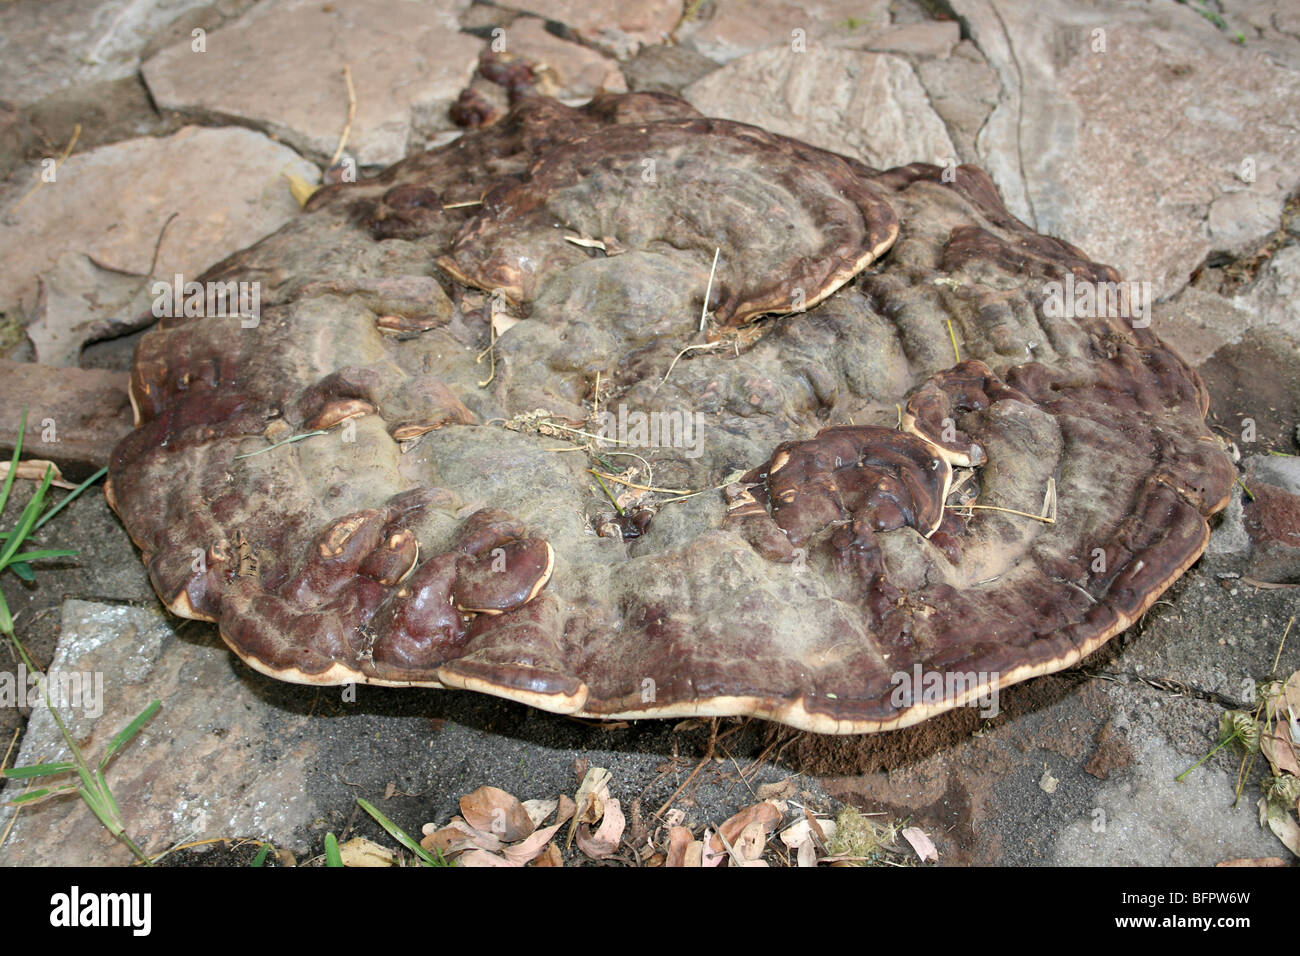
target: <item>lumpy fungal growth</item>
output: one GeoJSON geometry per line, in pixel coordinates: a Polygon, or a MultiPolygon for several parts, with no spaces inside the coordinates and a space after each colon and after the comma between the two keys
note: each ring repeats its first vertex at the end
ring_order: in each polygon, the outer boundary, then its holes
{"type": "Polygon", "coordinates": [[[1010,217],[984,172],[919,164],[883,171],[746,125],[704,118],[673,96],[603,95],[579,110],[526,94],[506,117],[362,182],[322,187],[297,221],[213,268],[203,280],[260,282],[262,311],[256,325],[216,316],[164,318],[140,343],[130,384],[137,426],[114,452],[107,495],[141,550],[158,593],[175,613],[216,622],[229,647],[256,670],[290,681],[477,689],[554,711],[606,718],[751,714],[822,732],[861,733],[908,725],[1021,680],[1070,666],[1129,625],[1199,556],[1232,482],[1232,467],[1204,422],[1208,399],[1198,378],[1133,312],[1117,273],[1010,217]],[[1061,308],[1065,288],[1092,290],[1093,308],[1061,308]]]}

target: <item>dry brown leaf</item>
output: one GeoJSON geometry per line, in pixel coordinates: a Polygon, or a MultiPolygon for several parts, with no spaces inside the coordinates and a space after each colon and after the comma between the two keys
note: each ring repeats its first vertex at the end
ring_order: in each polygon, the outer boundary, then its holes
{"type": "Polygon", "coordinates": [[[757,861],[761,858],[766,847],[766,838],[768,830],[763,822],[756,820],[746,825],[733,845],[733,853],[743,862],[757,861]]]}
{"type": "Polygon", "coordinates": [[[703,861],[704,843],[700,841],[692,841],[686,850],[683,862],[683,866],[687,868],[697,868],[703,866],[703,861]]]}
{"type": "Polygon", "coordinates": [[[355,837],[338,846],[342,862],[345,867],[357,867],[364,868],[393,866],[395,862],[395,855],[384,847],[364,837],[355,837]]]}
{"type": "Polygon", "coordinates": [[[1300,826],[1287,809],[1262,797],[1258,804],[1261,826],[1266,825],[1293,854],[1300,856],[1300,826]]]}
{"type": "Polygon", "coordinates": [[[773,830],[781,822],[781,813],[775,805],[766,801],[744,808],[721,825],[709,844],[714,853],[724,852],[724,845],[718,834],[725,838],[727,843],[733,845],[746,826],[755,821],[762,822],[765,835],[773,830]]]}
{"type": "Polygon", "coordinates": [[[902,830],[901,834],[912,847],[922,862],[938,862],[938,852],[930,838],[918,827],[909,827],[902,830]]]}
{"type": "Polygon", "coordinates": [[[539,856],[529,865],[533,867],[563,867],[564,865],[562,856],[558,847],[554,842],[549,842],[539,856]]]}
{"type": "Polygon", "coordinates": [[[812,840],[808,840],[799,846],[797,853],[797,865],[802,868],[809,867],[815,867],[817,863],[816,848],[812,840]]]}
{"type": "Polygon", "coordinates": [[[827,820],[819,821],[811,817],[807,817],[780,831],[780,838],[783,844],[790,849],[798,850],[806,843],[812,842],[816,846],[824,848],[827,842],[832,839],[836,830],[836,824],[834,820],[827,820]]]}
{"type": "Polygon", "coordinates": [[[512,865],[521,866],[531,861],[543,852],[550,840],[563,824],[562,820],[551,826],[535,832],[529,837],[521,842],[512,846],[505,847],[502,852],[502,856],[512,865]]]}
{"type": "Polygon", "coordinates": [[[503,311],[496,310],[492,312],[491,324],[495,335],[498,339],[521,320],[510,315],[503,311]]]}
{"type": "Polygon", "coordinates": [[[682,825],[685,819],[685,810],[674,807],[666,812],[664,816],[664,821],[667,826],[674,827],[682,825]]]}
{"type": "MultiPolygon", "coordinates": [[[[35,459],[26,459],[19,462],[15,471],[15,478],[24,480],[43,481],[48,470],[53,469],[52,486],[64,489],[73,489],[77,486],[64,480],[59,468],[51,461],[35,459]]],[[[8,476],[11,462],[3,460],[0,464],[0,481],[4,481],[8,476]]]]}
{"type": "Polygon", "coordinates": [[[464,867],[512,867],[520,865],[512,863],[502,856],[479,849],[474,849],[466,852],[457,858],[457,865],[464,867]]]}
{"type": "Polygon", "coordinates": [[[710,830],[706,829],[703,836],[700,865],[704,867],[717,867],[728,857],[725,849],[716,851],[711,848],[717,837],[710,830]]]}
{"type": "Polygon", "coordinates": [[[558,808],[558,800],[524,800],[522,805],[535,826],[539,826],[558,808]]]}
{"type": "Polygon", "coordinates": [[[1264,857],[1260,858],[1237,858],[1223,861],[1216,864],[1217,867],[1285,867],[1291,865],[1279,857],[1264,857]]]}
{"type": "Polygon", "coordinates": [[[1260,736],[1260,749],[1271,765],[1274,776],[1284,772],[1300,777],[1300,765],[1297,761],[1297,747],[1292,743],[1290,725],[1283,714],[1270,732],[1260,736]]]}
{"type": "Polygon", "coordinates": [[[610,798],[605,802],[604,811],[599,828],[593,833],[587,823],[581,823],[578,828],[577,841],[578,847],[584,854],[593,859],[607,859],[618,851],[626,824],[618,799],[610,798]]]}
{"type": "Polygon", "coordinates": [[[431,852],[436,850],[445,855],[456,854],[468,849],[480,849],[490,852],[499,851],[502,846],[501,840],[494,835],[474,828],[460,817],[454,817],[448,825],[425,836],[420,842],[421,847],[431,852]]]}
{"type": "Polygon", "coordinates": [[[465,819],[472,828],[490,833],[506,843],[514,843],[527,837],[535,830],[535,823],[519,800],[512,795],[496,787],[482,786],[460,799],[460,808],[465,819]]]}
{"type": "Polygon", "coordinates": [[[668,838],[668,846],[665,863],[665,867],[685,867],[687,852],[693,842],[691,831],[686,827],[674,826],[669,829],[668,838]]]}
{"type": "Polygon", "coordinates": [[[576,809],[568,836],[568,842],[571,847],[579,823],[597,823],[604,814],[604,800],[608,795],[608,785],[612,775],[606,768],[590,767],[586,771],[574,799],[576,809]]]}

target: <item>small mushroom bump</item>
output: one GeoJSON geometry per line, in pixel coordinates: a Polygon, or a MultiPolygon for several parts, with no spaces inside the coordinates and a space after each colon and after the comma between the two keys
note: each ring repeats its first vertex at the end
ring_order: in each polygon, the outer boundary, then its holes
{"type": "Polygon", "coordinates": [[[1210,516],[1225,505],[1235,473],[1204,420],[1209,401],[1199,377],[1152,332],[1121,313],[1075,318],[1044,306],[1048,283],[1113,283],[1121,277],[1065,242],[1035,233],[1008,213],[982,170],[914,164],[884,171],[748,125],[707,118],[669,94],[600,95],[580,109],[528,92],[513,63],[489,63],[520,96],[499,119],[466,97],[469,130],[452,144],[413,155],[368,180],[322,186],[296,222],[217,265],[203,280],[261,280],[263,320],[251,329],[219,317],[167,317],[140,340],[129,385],[137,427],[114,449],[106,494],[139,548],[159,597],[177,614],[216,622],[229,648],[256,670],[289,681],[450,688],[495,694],[548,710],[597,717],[757,716],[828,734],[870,732],[911,725],[991,690],[1072,665],[1134,622],[1204,550],[1210,516]],[[935,693],[905,682],[918,672],[946,676],[935,693]]]}

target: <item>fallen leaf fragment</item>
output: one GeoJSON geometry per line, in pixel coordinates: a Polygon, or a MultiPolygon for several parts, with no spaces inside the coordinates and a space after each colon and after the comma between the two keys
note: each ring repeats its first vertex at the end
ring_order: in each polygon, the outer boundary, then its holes
{"type": "Polygon", "coordinates": [[[1288,809],[1261,797],[1258,804],[1261,826],[1267,826],[1293,854],[1300,856],[1300,826],[1290,814],[1288,809]]]}
{"type": "Polygon", "coordinates": [[[523,864],[515,864],[510,862],[503,857],[487,851],[475,849],[464,853],[456,859],[458,866],[476,868],[499,867],[513,867],[523,864]]]}
{"type": "Polygon", "coordinates": [[[1222,861],[1216,864],[1216,867],[1285,867],[1290,865],[1280,857],[1262,857],[1260,858],[1238,858],[1222,861]]]}
{"type": "Polygon", "coordinates": [[[922,862],[938,862],[938,852],[930,838],[918,827],[909,827],[902,830],[901,834],[912,847],[922,862]]]}
{"type": "MultiPolygon", "coordinates": [[[[13,475],[17,479],[42,481],[48,471],[53,470],[52,486],[64,489],[73,489],[77,486],[64,480],[60,470],[53,462],[47,460],[33,459],[19,461],[13,475]]],[[[11,465],[9,461],[0,462],[0,481],[5,480],[10,472],[11,465]]]]}
{"type": "Polygon", "coordinates": [[[682,826],[674,826],[669,829],[668,838],[668,847],[664,866],[669,867],[683,867],[687,865],[686,860],[688,851],[693,842],[691,831],[687,828],[682,826]]]}
{"type": "Polygon", "coordinates": [[[599,828],[593,833],[587,823],[581,823],[578,828],[577,839],[578,848],[591,859],[607,859],[618,851],[626,824],[618,799],[610,798],[605,802],[604,811],[599,828]]]}
{"type": "Polygon", "coordinates": [[[612,775],[606,768],[592,767],[587,769],[573,801],[576,808],[568,836],[568,842],[571,847],[580,823],[597,823],[604,814],[604,799],[608,794],[608,785],[612,775]]]}
{"type": "Polygon", "coordinates": [[[775,805],[767,801],[763,801],[745,808],[734,815],[721,825],[709,845],[714,852],[722,852],[724,848],[723,838],[733,846],[743,830],[751,823],[760,822],[764,828],[764,836],[774,830],[781,820],[781,813],[775,805]]]}
{"type": "Polygon", "coordinates": [[[761,822],[756,820],[746,825],[733,845],[733,852],[742,862],[750,862],[760,860],[766,847],[768,828],[761,822]]]}
{"type": "Polygon", "coordinates": [[[511,865],[522,866],[538,857],[545,849],[554,835],[563,825],[562,821],[556,823],[551,826],[535,832],[528,838],[517,844],[504,848],[502,855],[511,865]]]}
{"type": "Polygon", "coordinates": [[[290,193],[300,206],[305,206],[312,196],[321,186],[307,182],[304,178],[291,173],[284,173],[285,177],[289,183],[290,193]]]}
{"type": "Polygon", "coordinates": [[[395,855],[383,846],[363,837],[355,837],[338,846],[341,859],[345,867],[389,867],[395,865],[395,855]]]}
{"type": "Polygon", "coordinates": [[[539,826],[558,808],[558,800],[524,800],[522,805],[535,826],[539,826]]]}
{"type": "Polygon", "coordinates": [[[520,801],[512,795],[496,787],[482,786],[460,799],[460,808],[465,819],[475,829],[491,833],[505,843],[514,843],[527,837],[535,830],[535,823],[520,801]]]}
{"type": "Polygon", "coordinates": [[[1300,777],[1300,765],[1297,761],[1297,747],[1292,743],[1290,727],[1286,719],[1280,719],[1271,732],[1260,735],[1260,749],[1271,764],[1274,776],[1284,772],[1300,777]]]}
{"type": "Polygon", "coordinates": [[[424,836],[420,843],[423,848],[431,852],[436,851],[441,853],[445,856],[457,854],[470,849],[479,849],[489,852],[501,850],[502,841],[494,835],[474,828],[460,817],[455,817],[448,825],[424,836]]]}
{"type": "Polygon", "coordinates": [[[541,854],[529,865],[533,867],[563,867],[564,865],[562,856],[558,847],[554,842],[548,842],[541,854]]]}

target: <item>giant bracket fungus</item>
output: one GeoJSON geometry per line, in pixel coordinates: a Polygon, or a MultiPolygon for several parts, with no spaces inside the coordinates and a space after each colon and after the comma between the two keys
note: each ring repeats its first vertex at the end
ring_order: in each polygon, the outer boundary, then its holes
{"type": "Polygon", "coordinates": [[[167,316],[140,341],[130,385],[137,426],[114,452],[107,495],[140,549],[159,595],[176,614],[216,622],[227,644],[258,672],[310,684],[364,683],[474,689],[562,713],[621,718],[753,714],[818,732],[861,733],[905,726],[1015,682],[1071,666],[1129,625],[1199,556],[1234,475],[1204,421],[1208,399],[1198,376],[1135,315],[1117,273],[1012,218],[983,171],[918,164],[884,171],[744,124],[704,118],[673,96],[627,93],[575,108],[527,96],[501,121],[398,163],[375,178],[320,188],[300,218],[201,276],[202,283],[260,282],[260,316],[167,316]],[[1093,296],[1078,309],[1052,299],[1065,281],[1093,296]],[[913,674],[966,675],[921,687],[913,674]]]}

